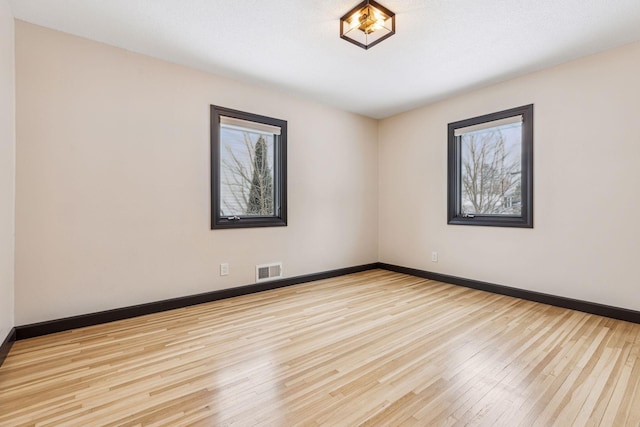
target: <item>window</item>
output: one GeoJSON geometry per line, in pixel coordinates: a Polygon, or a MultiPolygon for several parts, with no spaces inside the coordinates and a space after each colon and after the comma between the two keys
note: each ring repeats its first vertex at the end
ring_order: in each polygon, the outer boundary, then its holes
{"type": "Polygon", "coordinates": [[[448,124],[448,224],[454,224],[533,228],[533,104],[456,122],[448,124]]]}
{"type": "Polygon", "coordinates": [[[286,121],[211,105],[211,194],[212,215],[211,229],[277,226],[286,226],[286,153],[287,125],[286,121]]]}

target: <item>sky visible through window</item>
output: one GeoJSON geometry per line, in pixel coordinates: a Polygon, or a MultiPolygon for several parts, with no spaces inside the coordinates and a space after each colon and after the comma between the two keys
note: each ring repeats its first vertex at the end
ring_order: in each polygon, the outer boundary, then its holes
{"type": "Polygon", "coordinates": [[[242,130],[220,126],[220,165],[221,169],[220,204],[220,216],[275,215],[273,182],[274,176],[274,136],[249,130],[242,130]]]}
{"type": "Polygon", "coordinates": [[[461,152],[461,171],[462,213],[474,215],[520,215],[522,210],[521,183],[522,123],[514,123],[466,133],[460,136],[461,152]]]}

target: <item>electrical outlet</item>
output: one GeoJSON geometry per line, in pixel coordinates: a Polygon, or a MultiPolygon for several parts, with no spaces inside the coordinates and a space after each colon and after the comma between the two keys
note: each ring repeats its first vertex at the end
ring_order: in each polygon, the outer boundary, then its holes
{"type": "Polygon", "coordinates": [[[224,263],[220,264],[220,274],[221,276],[225,276],[229,274],[229,264],[227,263],[224,263]]]}
{"type": "Polygon", "coordinates": [[[437,263],[438,261],[438,253],[435,251],[433,251],[431,257],[431,261],[437,263]]]}

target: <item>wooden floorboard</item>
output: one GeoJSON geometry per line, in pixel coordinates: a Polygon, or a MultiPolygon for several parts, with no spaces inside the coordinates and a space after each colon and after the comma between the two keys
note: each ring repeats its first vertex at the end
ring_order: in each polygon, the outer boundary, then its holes
{"type": "Polygon", "coordinates": [[[381,270],[364,272],[15,342],[0,370],[0,426],[212,426],[353,426],[439,425],[518,426],[640,426],[640,325],[381,270]]]}

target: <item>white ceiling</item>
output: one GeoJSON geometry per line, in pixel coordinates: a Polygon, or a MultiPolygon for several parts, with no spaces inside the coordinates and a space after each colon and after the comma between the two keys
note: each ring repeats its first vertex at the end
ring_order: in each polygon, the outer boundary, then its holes
{"type": "Polygon", "coordinates": [[[634,41],[640,40],[640,0],[378,0],[382,4],[396,13],[396,35],[366,51],[339,38],[339,18],[360,1],[353,0],[9,0],[16,18],[180,64],[240,80],[270,87],[375,118],[384,118],[468,90],[634,41]]]}

